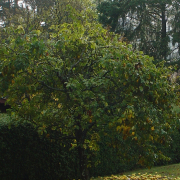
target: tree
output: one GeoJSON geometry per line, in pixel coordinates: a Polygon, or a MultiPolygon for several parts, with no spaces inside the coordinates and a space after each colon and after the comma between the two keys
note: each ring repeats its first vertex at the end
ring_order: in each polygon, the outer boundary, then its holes
{"type": "Polygon", "coordinates": [[[89,179],[88,175],[87,164],[88,158],[87,151],[97,150],[96,142],[97,142],[100,134],[112,127],[116,129],[118,134],[123,132],[123,138],[131,137],[146,153],[142,154],[140,160],[141,164],[148,165],[161,156],[160,154],[156,153],[152,144],[155,142],[163,143],[169,140],[167,130],[174,119],[171,105],[176,102],[176,94],[174,91],[175,86],[167,80],[169,70],[161,64],[157,68],[153,63],[153,59],[139,51],[133,51],[132,46],[124,44],[120,40],[120,36],[103,29],[101,25],[96,22],[96,16],[92,10],[88,8],[80,12],[75,11],[71,6],[67,6],[69,17],[73,20],[68,23],[58,24],[52,25],[46,33],[39,30],[34,30],[27,34],[22,25],[16,29],[12,28],[6,31],[9,35],[9,39],[2,41],[0,45],[0,52],[1,58],[0,62],[1,78],[1,92],[5,92],[8,97],[8,102],[12,108],[12,115],[23,120],[29,121],[39,128],[39,132],[46,133],[46,128],[59,131],[62,136],[56,137],[60,141],[72,139],[72,147],[77,149],[79,157],[79,166],[81,174],[81,179],[89,179]]]}
{"type": "MultiPolygon", "coordinates": [[[[172,14],[172,18],[171,22],[172,26],[171,32],[172,30],[172,42],[175,47],[175,51],[179,52],[177,53],[179,56],[180,51],[179,50],[179,41],[180,43],[179,36],[179,15],[180,11],[179,7],[180,3],[179,5],[180,2],[178,0],[174,2],[173,1],[174,10],[173,8],[172,14]]],[[[178,57],[174,57],[176,58],[175,60],[179,59],[178,57]]]]}
{"type": "Polygon", "coordinates": [[[102,24],[106,26],[108,25],[112,27],[111,30],[122,34],[133,44],[135,48],[138,48],[144,52],[144,53],[154,57],[157,60],[162,60],[162,59],[166,60],[173,51],[172,47],[170,47],[170,39],[172,36],[173,32],[167,29],[172,26],[172,23],[173,15],[179,8],[176,1],[164,0],[165,1],[152,0],[148,1],[144,0],[140,1],[114,1],[108,0],[110,1],[103,1],[99,3],[98,7],[99,15],[99,19],[102,24]]]}
{"type": "Polygon", "coordinates": [[[0,26],[6,26],[10,24],[11,23],[16,23],[17,19],[13,17],[13,16],[21,14],[21,10],[23,10],[19,7],[18,2],[18,0],[11,1],[9,0],[8,1],[4,0],[0,0],[0,4],[1,8],[0,13],[0,18],[2,25],[0,26]]]}

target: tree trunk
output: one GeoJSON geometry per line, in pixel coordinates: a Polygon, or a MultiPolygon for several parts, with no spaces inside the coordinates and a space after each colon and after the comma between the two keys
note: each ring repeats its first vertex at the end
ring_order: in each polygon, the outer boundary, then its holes
{"type": "Polygon", "coordinates": [[[166,37],[166,14],[165,16],[166,8],[164,3],[162,6],[162,17],[161,15],[162,23],[162,42],[161,40],[162,46],[162,56],[165,60],[166,59],[167,53],[167,49],[168,43],[166,37]]]}
{"type": "Polygon", "coordinates": [[[79,164],[80,176],[82,177],[79,177],[83,180],[88,180],[90,179],[88,170],[87,165],[87,155],[86,155],[84,147],[83,147],[85,139],[85,135],[83,131],[79,122],[77,122],[77,124],[79,127],[78,131],[77,129],[76,132],[76,137],[78,152],[79,160],[79,164]]]}
{"type": "Polygon", "coordinates": [[[85,151],[83,147],[79,146],[78,149],[79,163],[80,171],[81,175],[81,179],[84,180],[89,180],[90,179],[89,174],[89,172],[87,166],[87,157],[85,153],[85,151]]]}

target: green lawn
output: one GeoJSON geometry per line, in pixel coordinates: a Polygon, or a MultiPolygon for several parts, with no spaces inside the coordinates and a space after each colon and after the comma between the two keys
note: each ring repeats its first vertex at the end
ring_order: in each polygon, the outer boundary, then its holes
{"type": "Polygon", "coordinates": [[[165,179],[180,179],[180,164],[174,164],[172,165],[156,167],[149,169],[140,169],[124,173],[120,175],[114,175],[106,177],[105,177],[92,178],[92,180],[99,180],[101,179],[108,180],[112,179],[110,180],[120,179],[118,180],[124,179],[131,180],[137,179],[135,180],[150,179],[165,179]]]}

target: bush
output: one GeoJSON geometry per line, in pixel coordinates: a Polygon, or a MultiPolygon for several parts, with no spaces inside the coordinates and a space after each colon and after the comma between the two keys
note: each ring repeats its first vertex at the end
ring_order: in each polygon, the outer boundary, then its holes
{"type": "Polygon", "coordinates": [[[65,141],[60,146],[60,143],[56,141],[50,142],[52,141],[43,135],[39,136],[35,128],[29,123],[24,123],[22,124],[12,125],[10,129],[8,128],[8,124],[1,124],[0,129],[0,176],[2,180],[12,179],[13,180],[30,179],[37,180],[41,179],[45,180],[64,179],[72,179],[72,177],[76,177],[77,171],[76,157],[75,152],[69,152],[70,146],[69,142],[65,141]]]}
{"type": "Polygon", "coordinates": [[[170,161],[162,161],[162,160],[155,163],[155,165],[165,165],[169,164],[180,163],[180,122],[176,122],[178,123],[173,126],[175,127],[172,127],[170,132],[169,133],[169,134],[171,138],[171,143],[167,146],[161,145],[163,144],[158,144],[156,145],[158,150],[162,152],[162,154],[163,154],[171,159],[168,160],[170,161]]]}

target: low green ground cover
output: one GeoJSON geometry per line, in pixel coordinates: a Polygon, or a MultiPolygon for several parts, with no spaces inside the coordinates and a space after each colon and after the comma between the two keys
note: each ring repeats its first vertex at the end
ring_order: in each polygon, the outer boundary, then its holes
{"type": "Polygon", "coordinates": [[[102,179],[106,180],[125,179],[131,180],[132,179],[166,179],[180,179],[180,164],[172,164],[172,165],[156,167],[154,167],[150,169],[139,169],[123,173],[119,175],[113,175],[105,177],[92,178],[92,180],[98,180],[102,179]]]}

